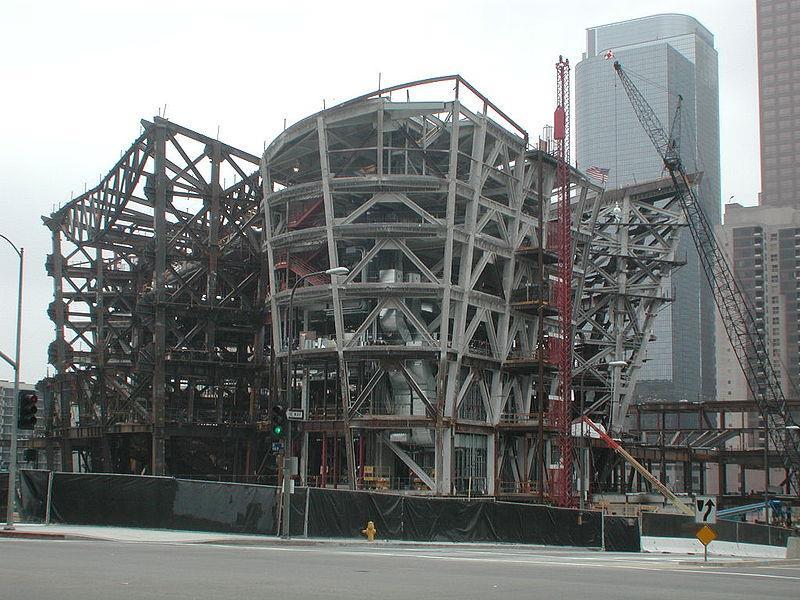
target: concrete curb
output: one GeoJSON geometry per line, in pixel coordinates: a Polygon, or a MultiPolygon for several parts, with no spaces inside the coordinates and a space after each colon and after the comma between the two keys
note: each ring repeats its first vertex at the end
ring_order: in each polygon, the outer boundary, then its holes
{"type": "Polygon", "coordinates": [[[701,560],[697,561],[680,561],[676,564],[683,565],[689,565],[703,567],[748,567],[771,566],[800,566],[800,560],[796,559],[778,559],[744,560],[735,561],[725,560],[718,560],[710,559],[707,563],[701,560]]]}
{"type": "Polygon", "coordinates": [[[68,538],[66,534],[43,532],[35,532],[15,530],[0,530],[0,538],[38,539],[51,539],[63,540],[68,538]]]}
{"type": "Polygon", "coordinates": [[[389,548],[399,549],[404,548],[427,549],[463,549],[482,550],[525,549],[547,552],[552,551],[576,550],[602,552],[602,548],[590,547],[552,546],[513,544],[457,543],[443,543],[407,542],[392,540],[378,540],[374,542],[358,539],[296,539],[284,540],[280,538],[270,538],[266,537],[262,539],[232,539],[188,541],[185,543],[194,544],[207,544],[274,546],[274,547],[289,546],[307,547],[322,546],[355,547],[384,549],[389,548]]]}

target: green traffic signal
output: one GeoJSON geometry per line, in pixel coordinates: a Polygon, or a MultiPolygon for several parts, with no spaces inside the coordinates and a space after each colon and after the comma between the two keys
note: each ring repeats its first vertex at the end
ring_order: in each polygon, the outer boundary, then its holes
{"type": "Polygon", "coordinates": [[[272,425],[271,430],[274,438],[279,438],[284,434],[284,430],[287,422],[286,413],[286,405],[280,402],[276,403],[272,408],[270,418],[272,425]]]}

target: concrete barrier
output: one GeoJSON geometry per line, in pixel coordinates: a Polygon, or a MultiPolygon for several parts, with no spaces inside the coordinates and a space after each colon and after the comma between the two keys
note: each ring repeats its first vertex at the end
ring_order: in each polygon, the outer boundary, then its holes
{"type": "MultiPolygon", "coordinates": [[[[708,545],[708,556],[728,556],[758,558],[789,558],[786,547],[715,540],[708,545]]],[[[696,539],[688,538],[643,536],[641,537],[642,552],[663,553],[692,554],[703,555],[704,551],[702,544],[696,539]]],[[[800,538],[790,538],[790,542],[794,540],[800,540],[800,538]]],[[[797,548],[798,556],[800,556],[800,548],[797,548]]]]}
{"type": "Polygon", "coordinates": [[[800,537],[790,537],[787,542],[786,558],[800,558],[800,537]]]}

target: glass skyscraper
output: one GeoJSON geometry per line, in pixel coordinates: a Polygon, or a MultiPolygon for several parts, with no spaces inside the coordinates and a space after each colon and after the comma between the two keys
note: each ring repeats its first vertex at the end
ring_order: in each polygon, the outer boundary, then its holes
{"type": "MultiPolygon", "coordinates": [[[[608,187],[620,187],[667,176],[661,160],[639,122],[613,68],[613,60],[618,60],[650,104],[665,127],[669,129],[679,96],[682,96],[681,153],[686,171],[704,173],[697,190],[706,213],[713,223],[720,223],[720,197],[718,64],[713,35],[694,18],[677,14],[663,14],[595,27],[587,29],[587,49],[576,69],[576,146],[578,166],[582,171],[593,165],[610,169],[608,187]],[[605,59],[609,50],[614,59],[605,59]]],[[[671,400],[711,399],[715,397],[715,369],[714,302],[688,231],[683,231],[679,254],[687,263],[668,280],[674,302],[659,312],[654,325],[655,340],[647,343],[647,361],[640,372],[636,390],[637,397],[671,400]]]]}

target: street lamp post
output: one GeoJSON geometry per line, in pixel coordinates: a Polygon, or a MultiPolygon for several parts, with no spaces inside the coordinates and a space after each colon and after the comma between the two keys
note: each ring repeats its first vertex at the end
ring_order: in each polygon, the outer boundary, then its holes
{"type": "MultiPolygon", "coordinates": [[[[293,301],[296,290],[301,283],[309,277],[323,275],[348,275],[349,269],[345,267],[336,267],[330,269],[309,273],[298,278],[292,287],[287,312],[287,337],[288,341],[287,358],[287,373],[286,402],[287,410],[292,409],[293,394],[292,383],[293,313],[293,301]]],[[[292,428],[291,419],[286,420],[286,436],[283,475],[282,538],[290,539],[290,501],[292,474],[289,470],[292,457],[292,428]]]]}
{"type": "Polygon", "coordinates": [[[9,475],[6,524],[4,530],[14,530],[13,514],[16,497],[17,451],[17,444],[19,409],[19,397],[20,361],[22,311],[23,287],[24,248],[19,248],[8,238],[0,233],[0,237],[10,244],[19,257],[19,268],[16,331],[15,354],[14,361],[0,350],[0,357],[14,368],[14,385],[12,401],[12,414],[9,469],[9,475]]]}

